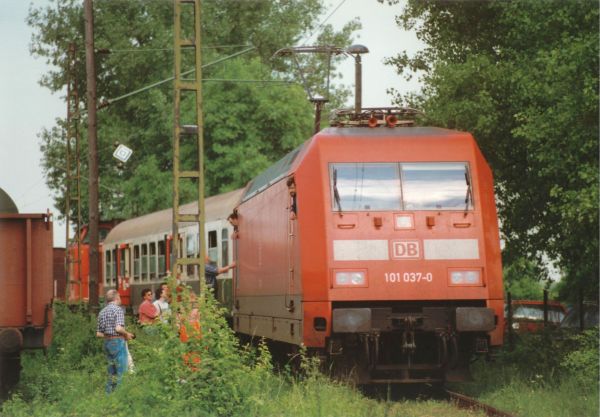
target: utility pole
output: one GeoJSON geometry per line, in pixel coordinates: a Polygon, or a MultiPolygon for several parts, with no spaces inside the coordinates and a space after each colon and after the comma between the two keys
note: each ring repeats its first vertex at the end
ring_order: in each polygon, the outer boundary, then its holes
{"type": "MultiPolygon", "coordinates": [[[[173,276],[178,278],[184,267],[191,266],[197,266],[200,279],[201,301],[205,298],[205,250],[204,223],[205,219],[204,210],[204,163],[203,140],[202,99],[201,28],[201,0],[174,0],[174,110],[173,167],[173,227],[172,231],[173,249],[171,255],[173,276]],[[197,223],[199,232],[198,239],[199,250],[197,258],[185,258],[179,255],[184,249],[180,249],[179,234],[179,223],[197,223]],[[193,214],[184,214],[180,212],[179,190],[181,181],[196,180],[198,195],[198,212],[193,214]],[[184,165],[181,160],[180,145],[183,139],[197,145],[197,161],[196,166],[184,171],[180,169],[184,165]],[[194,114],[193,121],[195,125],[187,126],[182,123],[182,98],[184,94],[192,95],[194,99],[194,114]],[[194,53],[194,74],[192,79],[184,79],[181,69],[185,49],[194,53]],[[183,14],[193,18],[193,28],[183,26],[183,14]],[[186,34],[190,35],[193,31],[193,38],[181,38],[186,34]]],[[[190,23],[191,19],[186,21],[190,23]]]]}
{"type": "Polygon", "coordinates": [[[88,154],[89,176],[89,277],[89,306],[93,308],[98,306],[99,245],[98,225],[99,217],[98,195],[99,183],[97,144],[96,91],[96,82],[94,40],[93,0],[84,0],[85,32],[86,60],[87,90],[88,132],[88,154]]]}
{"type": "Polygon", "coordinates": [[[83,292],[81,277],[81,204],[80,143],[79,130],[80,108],[78,85],[75,71],[77,62],[76,51],[76,46],[73,41],[69,46],[67,73],[67,113],[66,158],[65,216],[66,233],[65,270],[66,274],[65,293],[65,299],[69,300],[72,296],[76,299],[81,299],[83,292]],[[75,233],[72,240],[70,237],[71,207],[72,201],[77,204],[75,233]],[[71,249],[76,250],[76,257],[71,254],[71,249]],[[72,265],[74,274],[69,274],[72,265]],[[74,145],[74,156],[72,152],[72,145],[74,145]]]}

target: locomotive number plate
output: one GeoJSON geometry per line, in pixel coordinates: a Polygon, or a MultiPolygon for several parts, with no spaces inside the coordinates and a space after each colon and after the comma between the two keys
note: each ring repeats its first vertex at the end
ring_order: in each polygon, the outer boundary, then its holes
{"type": "Polygon", "coordinates": [[[385,272],[385,283],[418,283],[422,282],[431,283],[433,280],[433,274],[430,272],[425,273],[417,272],[406,272],[402,273],[398,272],[385,272]]]}

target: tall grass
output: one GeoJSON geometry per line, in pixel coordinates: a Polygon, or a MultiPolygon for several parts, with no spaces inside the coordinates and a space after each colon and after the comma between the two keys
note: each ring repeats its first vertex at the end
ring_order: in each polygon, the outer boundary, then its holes
{"type": "MultiPolygon", "coordinates": [[[[300,372],[283,371],[273,372],[270,352],[264,343],[257,346],[241,345],[225,321],[222,311],[210,295],[199,304],[202,337],[191,337],[187,343],[180,342],[177,323],[185,323],[192,307],[189,292],[177,292],[172,323],[154,326],[150,333],[129,323],[139,337],[129,344],[136,363],[135,372],[126,374],[121,386],[108,397],[104,392],[106,366],[101,340],[95,338],[95,316],[91,316],[82,308],[69,308],[63,304],[55,304],[54,341],[47,352],[24,353],[22,379],[11,399],[2,404],[0,415],[11,417],[113,416],[117,417],[188,416],[205,416],[376,417],[474,416],[482,414],[456,409],[448,404],[434,400],[388,401],[364,397],[355,388],[321,375],[316,358],[301,354],[300,372]],[[200,358],[200,364],[189,360],[190,354],[200,358]]],[[[522,338],[514,351],[505,351],[492,363],[476,363],[473,369],[476,382],[451,387],[522,417],[585,417],[598,415],[598,329],[577,336],[542,334],[522,338]]]]}
{"type": "Polygon", "coordinates": [[[180,342],[176,321],[189,316],[191,305],[187,291],[181,291],[173,304],[175,313],[171,324],[153,326],[153,332],[148,332],[129,324],[139,336],[128,345],[135,361],[135,372],[126,374],[122,383],[112,395],[105,395],[106,362],[102,350],[102,341],[94,337],[96,319],[83,310],[72,311],[62,303],[55,306],[55,332],[53,344],[45,356],[42,352],[24,353],[22,380],[11,398],[2,405],[0,415],[9,417],[108,416],[122,417],[183,416],[303,416],[342,417],[389,416],[422,417],[436,415],[452,417],[470,415],[447,404],[435,401],[389,402],[366,398],[353,388],[329,379],[318,372],[318,363],[303,355],[301,373],[273,372],[270,354],[266,346],[241,346],[228,326],[219,307],[210,295],[199,304],[202,338],[191,337],[187,343],[180,342]],[[200,355],[200,364],[184,359],[188,354],[200,355]]]}
{"type": "Polygon", "coordinates": [[[598,327],[576,335],[554,332],[524,335],[518,340],[514,350],[501,352],[494,362],[485,364],[477,363],[473,368],[474,382],[453,385],[453,388],[473,396],[500,409],[512,412],[521,417],[597,417],[599,413],[599,384],[598,327]]]}

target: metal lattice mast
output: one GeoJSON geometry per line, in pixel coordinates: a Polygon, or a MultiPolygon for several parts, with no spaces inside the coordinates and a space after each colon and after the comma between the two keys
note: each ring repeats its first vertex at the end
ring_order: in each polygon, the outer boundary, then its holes
{"type": "Polygon", "coordinates": [[[172,271],[175,277],[179,276],[184,266],[189,265],[197,265],[202,298],[205,292],[204,268],[205,260],[204,231],[204,189],[202,97],[201,46],[201,0],[174,0],[174,60],[175,64],[174,91],[174,123],[173,156],[173,250],[171,256],[172,271]],[[184,258],[179,256],[181,251],[178,231],[180,223],[191,223],[198,223],[199,237],[199,256],[195,258],[184,258]],[[194,214],[180,214],[180,199],[179,195],[181,180],[197,180],[198,190],[198,212],[194,214]],[[192,140],[197,139],[197,165],[195,170],[181,170],[182,162],[180,158],[180,145],[182,140],[192,140]],[[182,97],[185,92],[195,96],[195,126],[183,126],[181,114],[182,97]],[[183,79],[182,66],[183,55],[185,50],[194,52],[192,79],[183,79]],[[193,14],[193,34],[188,38],[183,38],[183,21],[193,14]]]}
{"type": "Polygon", "coordinates": [[[80,249],[81,207],[80,164],[79,121],[79,98],[76,74],[75,70],[76,58],[76,48],[74,43],[70,43],[69,46],[67,68],[67,108],[66,161],[66,177],[65,206],[66,240],[65,260],[66,272],[66,283],[65,296],[70,295],[71,285],[82,283],[75,279],[69,280],[69,271],[71,264],[76,265],[76,270],[75,277],[80,277],[81,252],[80,249]],[[75,222],[76,226],[74,235],[72,239],[69,238],[71,217],[71,204],[73,201],[77,207],[75,222]],[[77,249],[77,255],[76,260],[72,257],[69,250],[71,244],[76,245],[77,249]],[[74,156],[71,149],[74,148],[74,156]]]}

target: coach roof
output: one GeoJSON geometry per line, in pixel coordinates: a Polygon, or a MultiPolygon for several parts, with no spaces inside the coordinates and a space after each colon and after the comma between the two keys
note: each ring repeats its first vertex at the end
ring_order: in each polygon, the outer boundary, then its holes
{"type": "MultiPolygon", "coordinates": [[[[172,209],[166,209],[125,221],[114,227],[107,236],[103,244],[108,246],[145,236],[160,234],[170,234],[172,230],[172,209]]],[[[211,197],[205,199],[205,221],[208,222],[219,220],[225,220],[235,207],[241,198],[244,189],[239,189],[230,192],[211,197]]],[[[193,214],[197,213],[197,202],[191,202],[180,207],[181,214],[193,214]]],[[[185,223],[182,225],[189,225],[192,223],[185,223]]]]}

